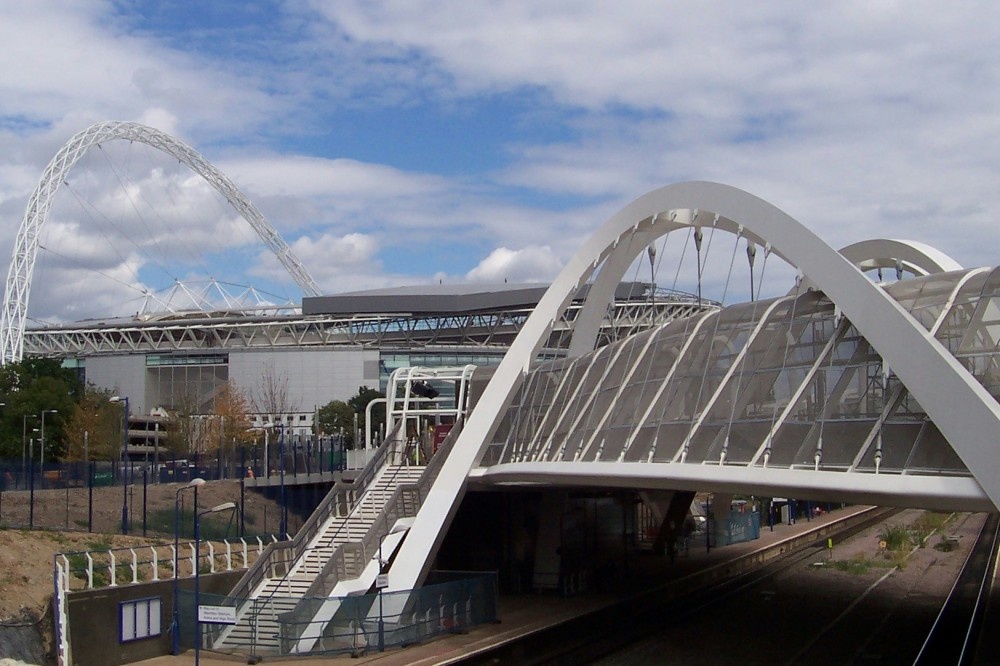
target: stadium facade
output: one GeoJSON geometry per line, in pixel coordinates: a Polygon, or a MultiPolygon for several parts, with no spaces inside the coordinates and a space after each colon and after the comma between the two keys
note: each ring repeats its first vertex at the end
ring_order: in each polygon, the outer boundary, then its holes
{"type": "MultiPolygon", "coordinates": [[[[246,392],[256,406],[255,420],[285,425],[287,434],[305,436],[313,433],[315,409],[335,399],[346,400],[363,386],[384,391],[391,373],[399,367],[496,366],[548,287],[544,284],[438,285],[375,290],[304,298],[300,313],[279,315],[237,310],[183,312],[91,321],[24,331],[24,355],[57,358],[78,372],[83,381],[130,398],[132,412],[138,415],[193,406],[195,413],[211,414],[215,397],[228,382],[246,392]],[[284,396],[279,407],[268,409],[268,387],[279,386],[284,396]]],[[[718,306],[687,294],[656,289],[650,282],[624,282],[617,289],[613,305],[600,328],[603,342],[612,342],[653,326],[718,306]]],[[[578,306],[572,305],[553,329],[543,355],[554,358],[564,355],[578,306]]],[[[573,301],[578,304],[586,298],[586,286],[573,301]]]]}

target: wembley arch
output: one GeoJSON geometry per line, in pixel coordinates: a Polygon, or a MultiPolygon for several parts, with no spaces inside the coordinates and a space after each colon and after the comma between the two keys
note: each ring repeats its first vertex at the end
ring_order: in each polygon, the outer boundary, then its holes
{"type": "MultiPolygon", "coordinates": [[[[675,230],[712,228],[736,234],[777,254],[800,272],[799,288],[820,293],[835,307],[837,323],[849,322],[881,358],[880,366],[893,373],[926,412],[970,474],[950,486],[983,505],[1000,506],[1000,477],[995,468],[995,433],[1000,432],[1000,403],[984,386],[939,340],[883,287],[864,274],[868,270],[890,268],[922,277],[961,269],[953,259],[923,244],[900,241],[865,241],[838,252],[796,220],[768,202],[731,186],[707,182],[687,182],[659,188],[636,199],[598,229],[565,267],[539,303],[476,403],[414,523],[390,574],[390,588],[407,590],[421,581],[462,498],[472,471],[485,480],[518,482],[534,474],[539,481],[558,466],[581,479],[613,476],[649,479],[658,475],[690,487],[703,480],[732,488],[750,479],[795,483],[793,479],[835,474],[817,470],[768,469],[766,455],[755,455],[749,464],[733,465],[721,460],[686,460],[680,453],[654,464],[603,461],[530,463],[483,460],[511,405],[529,375],[546,338],[579,287],[590,282],[587,299],[575,321],[568,357],[577,359],[594,352],[600,322],[626,269],[657,239],[675,230]]],[[[918,489],[929,494],[941,491],[935,478],[897,475],[897,492],[918,489]]],[[[850,481],[876,499],[879,495],[872,475],[857,475],[850,481]]],[[[992,281],[981,268],[955,279],[962,285],[978,274],[984,296],[992,281]]],[[[699,416],[692,414],[696,428],[699,416]]]]}
{"type": "Polygon", "coordinates": [[[72,137],[49,162],[30,198],[16,238],[7,278],[3,308],[0,318],[0,344],[2,348],[1,364],[19,361],[23,353],[23,334],[35,261],[39,245],[39,234],[47,219],[53,198],[69,172],[91,147],[105,141],[120,140],[140,142],[174,157],[203,178],[222,195],[251,226],[265,244],[275,255],[306,296],[319,295],[318,286],[278,233],[267,221],[261,212],[239,189],[233,182],[195,150],[164,132],[136,122],[109,121],[90,126],[72,137]]]}

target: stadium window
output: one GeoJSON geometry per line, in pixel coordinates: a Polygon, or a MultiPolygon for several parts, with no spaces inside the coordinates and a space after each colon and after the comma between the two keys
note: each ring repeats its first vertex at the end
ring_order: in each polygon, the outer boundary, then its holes
{"type": "Polygon", "coordinates": [[[157,597],[125,601],[119,604],[119,611],[120,642],[124,643],[159,636],[161,632],[161,621],[162,599],[157,597]]]}

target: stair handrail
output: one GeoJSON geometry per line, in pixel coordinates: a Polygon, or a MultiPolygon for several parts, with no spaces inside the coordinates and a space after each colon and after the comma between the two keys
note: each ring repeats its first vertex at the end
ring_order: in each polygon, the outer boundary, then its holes
{"type": "MultiPolygon", "coordinates": [[[[375,555],[380,535],[386,534],[399,518],[414,517],[425,499],[443,464],[458,437],[463,425],[460,418],[445,440],[432,457],[416,482],[400,485],[396,489],[361,540],[361,551],[366,561],[375,555]],[[415,506],[405,501],[404,497],[412,494],[416,496],[415,506]]],[[[324,571],[319,574],[304,596],[328,596],[338,581],[334,580],[331,585],[324,583],[325,566],[324,571]]],[[[353,577],[359,576],[364,567],[360,568],[353,577]]]]}
{"type": "Polygon", "coordinates": [[[388,533],[398,519],[416,516],[464,425],[461,416],[432,457],[416,482],[404,484],[397,487],[360,541],[343,544],[337,548],[294,608],[278,617],[280,642],[284,646],[281,652],[287,652],[292,642],[297,641],[307,625],[295,622],[290,630],[287,624],[304,615],[309,605],[315,607],[308,615],[314,617],[319,605],[327,598],[339,582],[360,576],[370,559],[377,554],[380,537],[388,533]]]}
{"type": "MultiPolygon", "coordinates": [[[[416,515],[416,509],[409,513],[401,499],[404,494],[416,491],[420,482],[397,486],[360,541],[346,544],[336,550],[350,552],[360,547],[361,560],[365,563],[375,554],[379,535],[387,533],[397,519],[416,515]]],[[[359,577],[365,566],[359,566],[357,559],[353,567],[349,566],[343,556],[337,557],[337,551],[307,590],[303,597],[327,597],[338,581],[359,577]],[[338,568],[355,575],[342,578],[335,575],[329,580],[329,573],[338,573],[338,568]]],[[[393,472],[393,476],[398,475],[401,471],[398,469],[393,472]]]]}
{"type": "Polygon", "coordinates": [[[278,616],[281,653],[289,652],[293,643],[299,640],[307,625],[295,622],[295,618],[306,616],[312,618],[340,581],[359,577],[369,562],[377,553],[379,536],[387,533],[399,518],[415,516],[419,506],[419,492],[415,483],[401,485],[397,487],[383,509],[360,541],[346,543],[338,546],[319,574],[293,609],[278,616]]]}
{"type": "MultiPolygon", "coordinates": [[[[391,451],[393,437],[387,437],[351,484],[338,480],[292,539],[269,544],[254,564],[240,579],[220,605],[240,606],[239,616],[247,603],[253,591],[267,576],[267,570],[276,571],[279,565],[284,564],[283,581],[327,519],[342,509],[344,515],[349,514],[356,504],[356,498],[362,496],[391,451]]],[[[397,427],[392,434],[396,435],[397,427]]]]}
{"type": "MultiPolygon", "coordinates": [[[[347,510],[340,517],[348,517],[358,505],[357,497],[363,497],[369,485],[374,481],[380,470],[393,451],[387,440],[382,443],[370,462],[369,466],[380,460],[384,462],[373,466],[369,473],[368,464],[356,481],[363,480],[359,488],[351,488],[355,495],[355,499],[347,510]]],[[[261,598],[266,600],[275,597],[294,569],[294,562],[307,553],[310,548],[304,547],[293,562],[286,570],[269,594],[261,598]]],[[[334,541],[350,525],[346,522],[338,526],[330,537],[330,541],[334,541]]],[[[319,531],[318,527],[320,523],[324,524],[329,515],[317,523],[317,527],[309,538],[307,544],[312,542],[315,536],[319,531]]],[[[320,507],[318,507],[310,518],[310,522],[319,513],[320,507]]]]}

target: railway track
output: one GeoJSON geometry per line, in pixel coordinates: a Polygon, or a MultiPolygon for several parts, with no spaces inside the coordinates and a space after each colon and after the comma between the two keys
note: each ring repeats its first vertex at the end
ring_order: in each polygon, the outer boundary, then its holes
{"type": "MultiPolygon", "coordinates": [[[[977,649],[989,650],[988,646],[980,642],[982,628],[989,604],[990,594],[996,568],[998,540],[1000,533],[1000,516],[991,513],[985,522],[975,545],[970,551],[965,565],[945,603],[941,609],[914,662],[921,666],[929,666],[950,663],[956,664],[989,663],[976,658],[977,649]]],[[[989,662],[995,662],[996,656],[990,649],[989,662]]]]}
{"type": "MultiPolygon", "coordinates": [[[[941,544],[958,544],[955,553],[935,549],[931,544],[914,548],[898,567],[821,581],[807,569],[818,564],[815,551],[805,550],[747,578],[730,596],[705,594],[706,601],[683,607],[684,620],[670,624],[606,658],[590,662],[604,666],[698,662],[702,664],[783,664],[787,666],[833,664],[977,664],[974,652],[996,560],[997,525],[994,516],[985,521],[982,514],[960,514],[947,527],[948,533],[939,536],[941,544]],[[773,631],[745,628],[724,618],[765,618],[763,624],[773,631]],[[698,636],[707,648],[684,649],[684,636],[698,636]]],[[[995,638],[994,645],[978,663],[996,663],[995,638]]]]}
{"type": "MultiPolygon", "coordinates": [[[[899,513],[898,509],[880,509],[870,512],[864,519],[796,549],[784,553],[752,569],[682,594],[671,593],[668,585],[534,633],[528,637],[478,652],[460,662],[466,664],[518,663],[523,664],[605,664],[670,663],[665,657],[676,650],[678,641],[697,644],[696,629],[690,626],[693,620],[708,618],[728,606],[739,608],[745,595],[752,595],[759,605],[775,606],[775,594],[764,588],[766,583],[795,568],[822,557],[829,537],[840,543],[863,531],[880,524],[899,513]],[[657,642],[665,627],[676,627],[689,624],[687,634],[669,638],[667,646],[657,642]],[[631,651],[636,648],[649,653],[646,658],[631,651]]],[[[756,663],[745,654],[722,663],[756,663]]],[[[695,647],[695,655],[688,654],[675,663],[688,663],[699,658],[695,647]]],[[[766,623],[760,626],[760,618],[747,617],[748,622],[759,625],[761,631],[767,631],[766,623]]],[[[768,660],[759,663],[776,663],[768,660]]]]}

